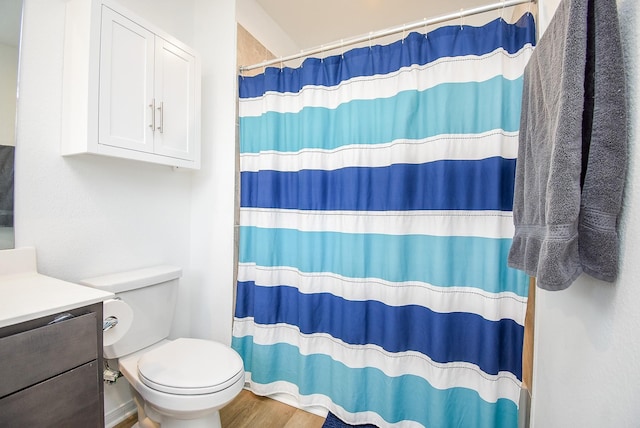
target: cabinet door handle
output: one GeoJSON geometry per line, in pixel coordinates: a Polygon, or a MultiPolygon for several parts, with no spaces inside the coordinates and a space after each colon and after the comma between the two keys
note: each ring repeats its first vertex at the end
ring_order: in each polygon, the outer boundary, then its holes
{"type": "Polygon", "coordinates": [[[151,109],[151,123],[149,126],[152,130],[152,132],[155,131],[155,99],[152,99],[151,104],[149,104],[149,108],[151,109]]]}
{"type": "Polygon", "coordinates": [[[160,113],[160,123],[158,127],[157,128],[161,134],[162,132],[163,134],[163,117],[164,113],[163,106],[163,102],[160,102],[160,106],[156,109],[158,109],[160,113]]]}
{"type": "Polygon", "coordinates": [[[55,324],[75,317],[73,315],[69,313],[64,313],[56,316],[53,320],[48,323],[48,325],[55,324]]]}

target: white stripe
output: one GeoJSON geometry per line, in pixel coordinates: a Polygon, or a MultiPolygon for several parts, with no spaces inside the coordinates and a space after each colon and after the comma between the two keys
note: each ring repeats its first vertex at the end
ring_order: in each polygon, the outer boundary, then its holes
{"type": "Polygon", "coordinates": [[[234,337],[253,336],[254,343],[262,345],[273,345],[279,343],[295,344],[302,355],[325,354],[351,368],[361,368],[370,367],[378,369],[390,377],[394,377],[410,374],[425,378],[433,388],[444,389],[460,387],[475,390],[485,401],[494,403],[501,398],[506,398],[517,403],[520,395],[521,383],[511,372],[501,372],[497,375],[486,374],[476,365],[461,361],[448,363],[435,362],[423,354],[413,351],[397,353],[389,352],[376,345],[352,345],[326,334],[303,334],[296,327],[287,324],[265,325],[255,324],[251,318],[234,320],[234,337]]]}
{"type": "Polygon", "coordinates": [[[285,285],[295,285],[302,294],[327,293],[352,301],[362,301],[371,300],[378,301],[390,306],[421,305],[439,313],[465,312],[477,314],[490,321],[498,321],[502,319],[511,319],[523,326],[526,310],[526,299],[511,292],[491,293],[480,289],[469,287],[438,287],[427,283],[415,281],[407,282],[390,282],[375,278],[349,278],[332,273],[305,273],[291,267],[264,267],[249,263],[240,263],[238,269],[238,281],[255,281],[256,285],[267,287],[285,285]]]}
{"type": "Polygon", "coordinates": [[[409,211],[315,211],[257,208],[240,208],[240,225],[264,228],[277,228],[296,229],[301,231],[336,232],[360,234],[364,233],[394,235],[405,235],[408,230],[417,235],[481,237],[498,239],[513,238],[514,228],[511,212],[497,211],[432,211],[425,210],[409,211]]]}
{"type": "Polygon", "coordinates": [[[518,149],[518,132],[509,132],[501,130],[493,130],[480,134],[439,135],[419,140],[398,139],[389,143],[365,145],[346,145],[332,150],[316,149],[305,149],[295,152],[264,151],[259,153],[241,153],[240,158],[241,171],[258,171],[262,169],[281,171],[298,171],[307,169],[318,170],[334,170],[347,167],[380,167],[395,164],[419,164],[443,160],[479,160],[499,156],[509,159],[516,159],[518,149]]]}
{"type": "Polygon", "coordinates": [[[482,56],[473,55],[441,58],[425,65],[412,65],[384,75],[364,76],[355,77],[332,87],[316,86],[311,85],[303,88],[297,93],[269,92],[262,96],[253,98],[240,98],[239,103],[239,117],[259,116],[265,112],[296,113],[307,107],[323,107],[332,109],[344,103],[354,100],[367,100],[391,97],[404,90],[415,90],[422,91],[444,83],[481,82],[500,75],[510,80],[520,78],[534,48],[528,43],[519,51],[512,55],[501,48],[482,56]]]}

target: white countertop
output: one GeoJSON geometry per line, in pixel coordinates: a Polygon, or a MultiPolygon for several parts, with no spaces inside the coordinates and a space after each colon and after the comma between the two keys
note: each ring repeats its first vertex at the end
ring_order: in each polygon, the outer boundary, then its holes
{"type": "Polygon", "coordinates": [[[103,301],[113,297],[112,293],[107,292],[56,279],[35,273],[0,277],[0,328],[26,321],[103,301]]]}
{"type": "Polygon", "coordinates": [[[39,274],[35,268],[35,251],[30,249],[0,251],[0,328],[37,318],[62,312],[103,301],[113,297],[112,293],[68,282],[39,274]]]}

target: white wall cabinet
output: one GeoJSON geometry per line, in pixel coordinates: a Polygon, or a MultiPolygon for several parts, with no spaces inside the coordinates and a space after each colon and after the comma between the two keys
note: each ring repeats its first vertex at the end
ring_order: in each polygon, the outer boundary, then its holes
{"type": "Polygon", "coordinates": [[[70,0],[67,5],[63,94],[62,155],[88,153],[127,158],[169,165],[196,169],[200,167],[200,57],[190,48],[109,0],[70,0]]]}

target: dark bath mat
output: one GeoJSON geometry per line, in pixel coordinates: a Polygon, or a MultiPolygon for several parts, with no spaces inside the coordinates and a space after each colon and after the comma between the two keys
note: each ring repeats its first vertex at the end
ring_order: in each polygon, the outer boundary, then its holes
{"type": "Polygon", "coordinates": [[[330,412],[329,412],[325,421],[322,428],[347,428],[351,427],[372,428],[379,428],[376,426],[371,424],[357,425],[350,425],[340,420],[340,419],[330,412]]]}

